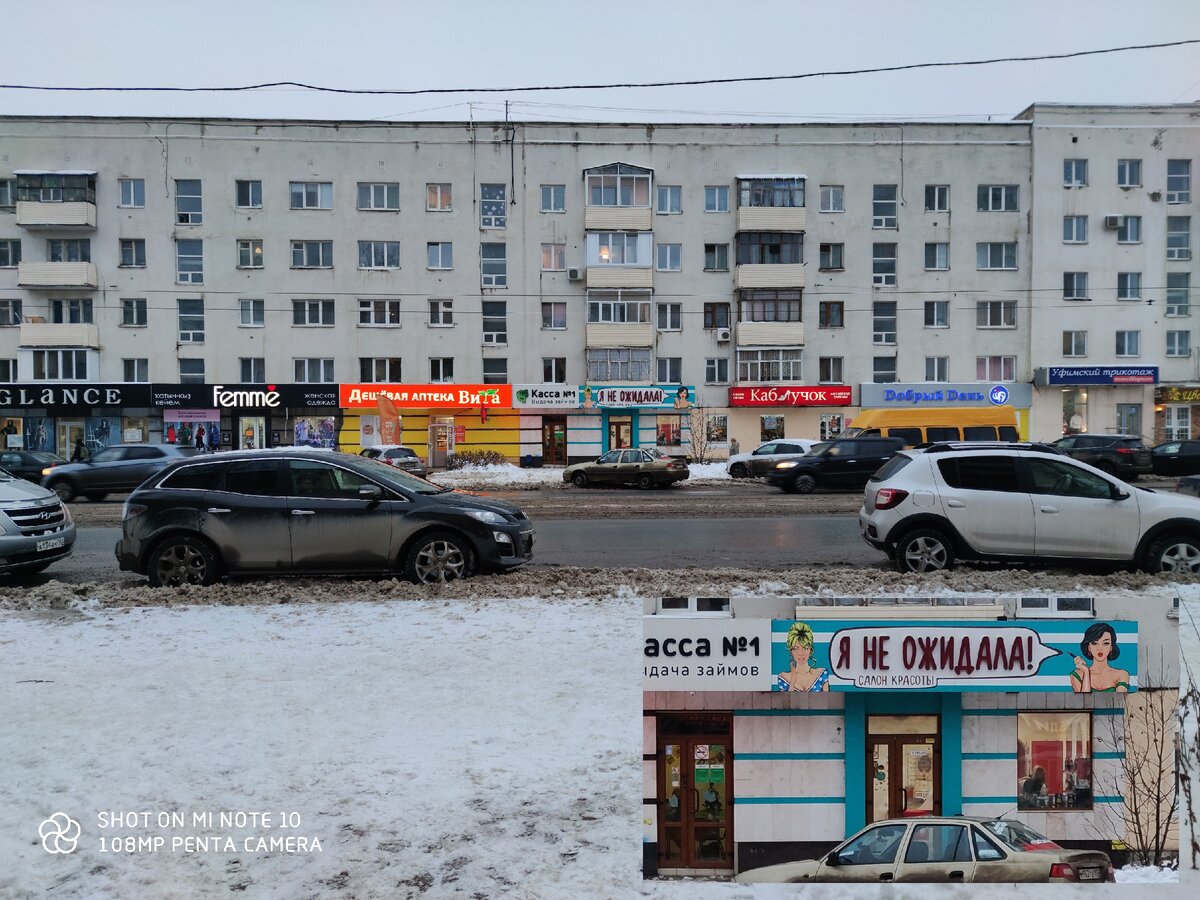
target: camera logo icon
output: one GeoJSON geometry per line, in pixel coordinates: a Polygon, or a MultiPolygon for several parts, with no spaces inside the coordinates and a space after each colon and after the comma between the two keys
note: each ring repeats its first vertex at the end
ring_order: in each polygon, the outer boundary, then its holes
{"type": "Polygon", "coordinates": [[[81,831],[80,824],[63,812],[57,812],[43,821],[39,827],[39,834],[45,851],[52,854],[68,854],[75,851],[81,831]]]}

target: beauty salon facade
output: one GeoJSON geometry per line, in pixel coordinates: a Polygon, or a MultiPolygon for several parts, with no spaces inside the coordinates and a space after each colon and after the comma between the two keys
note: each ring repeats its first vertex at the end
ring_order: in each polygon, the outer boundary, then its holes
{"type": "Polygon", "coordinates": [[[1001,815],[1018,818],[1062,844],[1106,849],[1125,836],[1122,762],[1125,702],[1138,688],[1138,670],[1164,671],[1168,687],[1177,685],[1177,629],[1166,604],[1148,600],[1132,614],[1129,605],[1098,598],[937,598],[903,602],[874,598],[744,599],[724,602],[690,598],[647,602],[644,621],[644,867],[647,875],[716,875],[819,855],[870,822],[901,816],[932,814],[1001,815]],[[1102,641],[1120,648],[1111,658],[1076,669],[1082,641],[1102,633],[1102,641]],[[1096,690],[1076,691],[1094,671],[1096,690]]]}

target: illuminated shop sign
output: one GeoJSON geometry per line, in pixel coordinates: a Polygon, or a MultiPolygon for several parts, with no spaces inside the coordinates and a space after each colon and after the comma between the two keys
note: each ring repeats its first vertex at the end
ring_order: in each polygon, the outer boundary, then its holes
{"type": "Polygon", "coordinates": [[[150,405],[151,390],[149,384],[88,384],[11,384],[0,386],[0,408],[15,408],[76,409],[86,407],[145,407],[150,405]]]}
{"type": "Polygon", "coordinates": [[[1035,372],[1035,382],[1040,386],[1060,385],[1157,384],[1159,380],[1159,370],[1157,366],[1068,366],[1052,367],[1038,368],[1035,372]]]}
{"type": "Polygon", "coordinates": [[[285,408],[315,407],[326,408],[336,407],[338,402],[337,384],[258,384],[232,385],[156,384],[150,385],[152,397],[150,405],[168,409],[181,409],[212,408],[230,410],[248,409],[261,410],[281,410],[285,408]]]}
{"type": "Polygon", "coordinates": [[[822,386],[787,385],[766,387],[729,387],[729,405],[733,407],[774,406],[849,406],[852,401],[852,387],[848,385],[822,386]]]}
{"type": "Polygon", "coordinates": [[[520,384],[512,386],[514,408],[579,408],[582,402],[579,387],[559,384],[520,384]]]}
{"type": "Polygon", "coordinates": [[[1009,406],[1028,409],[1032,404],[1032,386],[1027,383],[916,383],[860,384],[860,405],[864,408],[890,407],[895,408],[980,406],[1009,406]]]}
{"type": "Polygon", "coordinates": [[[663,407],[680,409],[692,407],[695,399],[694,387],[686,385],[666,387],[648,386],[621,386],[597,387],[586,385],[581,388],[582,408],[587,409],[599,407],[608,408],[663,407]]]}
{"type": "Polygon", "coordinates": [[[512,407],[512,385],[444,384],[341,384],[339,394],[339,405],[343,408],[377,408],[381,397],[389,401],[398,408],[512,407]]]}

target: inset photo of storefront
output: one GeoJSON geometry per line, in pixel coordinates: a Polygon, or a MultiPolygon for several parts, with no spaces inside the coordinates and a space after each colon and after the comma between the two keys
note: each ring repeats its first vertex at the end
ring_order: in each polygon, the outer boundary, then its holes
{"type": "Polygon", "coordinates": [[[1151,437],[1151,428],[1158,424],[1151,414],[1156,402],[1156,387],[1159,383],[1159,366],[1098,365],[1094,366],[1053,366],[1037,368],[1034,372],[1036,395],[1035,437],[1044,441],[1078,433],[1121,434],[1151,437]]]}

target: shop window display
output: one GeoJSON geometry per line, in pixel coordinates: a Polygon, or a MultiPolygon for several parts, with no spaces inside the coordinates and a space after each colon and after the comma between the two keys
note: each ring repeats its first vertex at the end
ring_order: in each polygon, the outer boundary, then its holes
{"type": "Polygon", "coordinates": [[[1093,805],[1092,763],[1093,759],[1091,714],[1087,712],[1033,712],[1017,714],[1017,794],[1019,810],[1075,809],[1090,810],[1093,805]]]}

